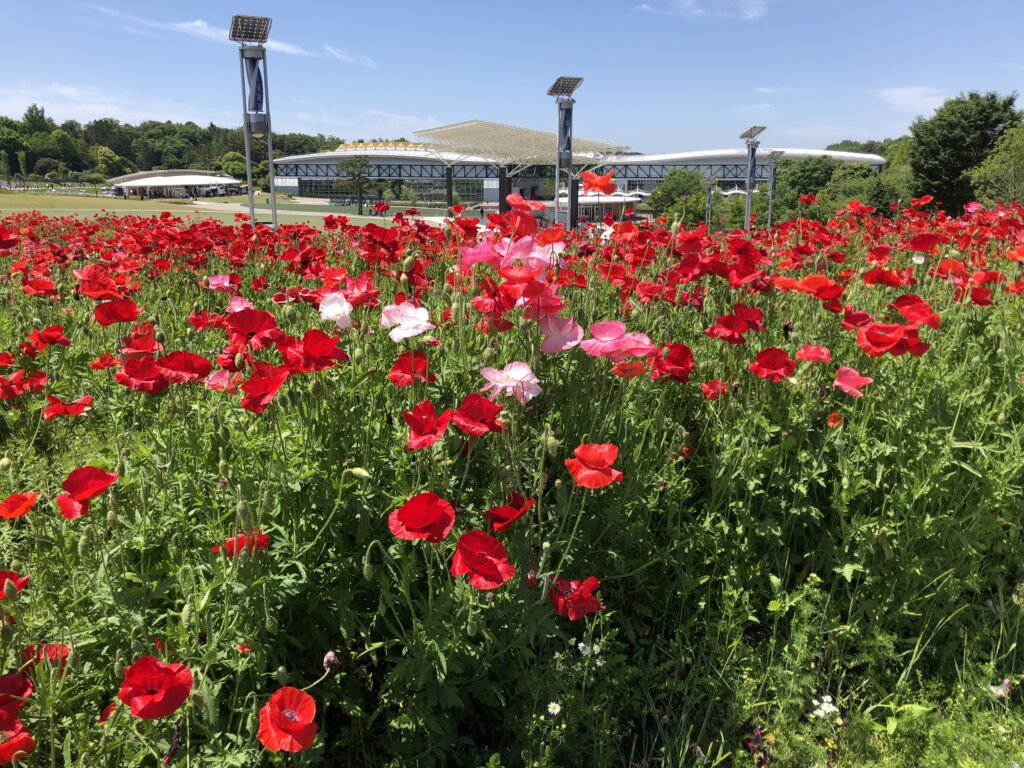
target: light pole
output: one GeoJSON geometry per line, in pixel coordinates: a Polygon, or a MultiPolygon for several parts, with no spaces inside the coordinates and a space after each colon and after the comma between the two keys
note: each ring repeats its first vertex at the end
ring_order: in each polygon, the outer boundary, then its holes
{"type": "Polygon", "coordinates": [[[583,81],[581,77],[559,76],[546,93],[555,97],[558,111],[554,198],[554,221],[558,223],[560,170],[565,170],[569,179],[566,218],[566,229],[571,228],[571,212],[574,207],[572,176],[572,119],[574,100],[571,96],[583,81]]]}
{"type": "Polygon", "coordinates": [[[277,216],[272,138],[266,56],[266,50],[263,45],[267,41],[272,21],[269,17],[233,15],[228,39],[241,44],[239,49],[243,108],[243,126],[250,221],[255,226],[255,218],[251,147],[253,138],[266,137],[272,221],[272,229],[277,230],[277,216]]]}
{"type": "Polygon", "coordinates": [[[771,230],[773,213],[773,205],[776,186],[776,173],[778,160],[784,155],[784,151],[778,150],[774,150],[767,155],[767,159],[769,163],[769,198],[768,209],[767,228],[771,230]]]}
{"type": "Polygon", "coordinates": [[[705,220],[706,228],[709,233],[711,229],[712,213],[713,193],[717,185],[718,179],[713,176],[706,178],[706,193],[705,220]]]}
{"type": "Polygon", "coordinates": [[[747,169],[744,229],[749,231],[751,223],[752,201],[752,196],[754,189],[754,180],[756,169],[756,151],[759,145],[756,137],[765,130],[766,126],[753,126],[738,137],[745,140],[747,151],[747,169]]]}

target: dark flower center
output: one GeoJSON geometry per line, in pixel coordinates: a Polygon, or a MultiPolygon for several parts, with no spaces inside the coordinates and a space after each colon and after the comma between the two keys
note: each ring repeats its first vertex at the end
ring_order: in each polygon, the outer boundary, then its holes
{"type": "Polygon", "coordinates": [[[281,713],[287,718],[293,722],[298,722],[298,717],[294,710],[287,708],[282,708],[281,713]]]}

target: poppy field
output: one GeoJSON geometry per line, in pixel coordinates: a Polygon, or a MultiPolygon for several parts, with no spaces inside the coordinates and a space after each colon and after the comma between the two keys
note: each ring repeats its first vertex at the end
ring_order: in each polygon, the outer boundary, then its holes
{"type": "Polygon", "coordinates": [[[510,195],[511,211],[479,222],[456,206],[440,228],[397,211],[389,228],[327,216],[321,228],[131,216],[55,217],[19,212],[0,223],[0,766],[412,766],[1011,765],[1022,761],[1020,624],[1024,614],[1024,208],[971,206],[958,218],[936,210],[928,197],[882,212],[856,202],[826,218],[799,218],[746,234],[608,219],[571,230],[538,227],[529,202],[510,195]],[[941,762],[952,749],[976,762],[941,762]]]}

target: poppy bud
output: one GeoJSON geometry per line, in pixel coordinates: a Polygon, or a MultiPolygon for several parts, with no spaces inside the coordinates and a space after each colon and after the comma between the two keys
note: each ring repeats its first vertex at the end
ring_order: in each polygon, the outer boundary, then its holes
{"type": "Polygon", "coordinates": [[[240,498],[236,505],[236,515],[237,515],[240,527],[247,530],[250,526],[250,508],[248,504],[244,499],[240,498]]]}
{"type": "Polygon", "coordinates": [[[360,480],[369,480],[371,477],[370,473],[365,469],[361,467],[355,467],[345,470],[350,474],[360,480]]]}
{"type": "Polygon", "coordinates": [[[402,266],[402,271],[407,272],[411,271],[415,265],[415,258],[410,255],[403,261],[402,266]]]}
{"type": "Polygon", "coordinates": [[[352,349],[350,358],[353,363],[357,363],[361,360],[363,356],[363,352],[362,347],[357,346],[352,349]]]}
{"type": "Polygon", "coordinates": [[[323,395],[325,391],[325,387],[322,380],[318,378],[312,380],[309,389],[310,395],[314,397],[319,397],[323,395]]]}
{"type": "Polygon", "coordinates": [[[279,627],[279,624],[275,616],[269,615],[265,618],[264,626],[267,632],[272,634],[276,633],[279,627]]]}
{"type": "Polygon", "coordinates": [[[116,680],[122,678],[124,669],[124,661],[119,651],[115,658],[113,666],[113,671],[116,680]]]}
{"type": "Polygon", "coordinates": [[[17,596],[18,590],[13,580],[8,579],[5,583],[4,588],[4,595],[6,600],[13,602],[17,596]]]}
{"type": "Polygon", "coordinates": [[[288,685],[289,678],[289,674],[286,668],[282,665],[277,668],[276,673],[276,679],[279,685],[284,686],[288,685]]]}
{"type": "Polygon", "coordinates": [[[791,334],[794,329],[794,323],[791,321],[786,321],[783,325],[783,332],[784,340],[789,340],[791,334]]]}
{"type": "Polygon", "coordinates": [[[11,459],[5,456],[0,459],[0,472],[9,470],[12,465],[11,459]]]}
{"type": "Polygon", "coordinates": [[[38,327],[43,325],[43,321],[39,318],[37,317],[33,317],[32,321],[33,325],[38,327]]]}
{"type": "Polygon", "coordinates": [[[79,558],[85,558],[89,552],[90,546],[89,538],[87,533],[83,533],[81,537],[79,538],[77,546],[77,551],[79,558]]]}
{"type": "Polygon", "coordinates": [[[342,667],[342,663],[338,656],[334,650],[329,650],[323,658],[322,666],[325,672],[334,673],[338,672],[342,667]]]}
{"type": "Polygon", "coordinates": [[[219,439],[223,442],[228,442],[230,438],[230,433],[227,427],[223,425],[218,428],[218,435],[219,439]]]}
{"type": "Polygon", "coordinates": [[[477,625],[475,619],[471,617],[468,621],[466,629],[468,637],[474,637],[477,633],[477,625]]]}
{"type": "Polygon", "coordinates": [[[191,624],[192,610],[192,604],[190,602],[185,604],[181,612],[181,623],[183,628],[187,630],[191,624]]]}
{"type": "Polygon", "coordinates": [[[222,481],[226,482],[227,480],[229,469],[227,460],[223,456],[222,454],[218,464],[218,472],[220,477],[222,481]]]}
{"type": "Polygon", "coordinates": [[[154,336],[155,341],[159,343],[164,343],[166,338],[164,333],[161,328],[155,331],[154,336]]]}
{"type": "Polygon", "coordinates": [[[236,369],[242,369],[245,364],[245,359],[243,354],[240,352],[236,354],[233,362],[236,369]]]}
{"type": "Polygon", "coordinates": [[[5,622],[0,625],[0,642],[7,643],[11,642],[13,639],[15,630],[13,626],[5,622]]]}
{"type": "Polygon", "coordinates": [[[110,510],[107,515],[107,526],[112,529],[119,527],[122,521],[121,520],[114,510],[110,510]]]}
{"type": "Polygon", "coordinates": [[[409,280],[407,274],[403,273],[400,276],[399,280],[400,284],[404,287],[408,285],[409,280]]]}
{"type": "Polygon", "coordinates": [[[212,418],[212,422],[215,429],[220,429],[222,425],[222,421],[221,416],[219,411],[214,411],[212,418]]]}

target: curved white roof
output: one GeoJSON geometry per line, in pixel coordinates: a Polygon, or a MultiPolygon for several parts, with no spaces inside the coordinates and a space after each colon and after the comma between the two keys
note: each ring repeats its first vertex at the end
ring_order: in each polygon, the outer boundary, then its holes
{"type": "MultiPolygon", "coordinates": [[[[647,164],[707,164],[712,163],[745,161],[748,151],[743,148],[735,148],[649,155],[644,154],[615,155],[604,158],[603,164],[612,165],[647,164]]],[[[886,162],[884,157],[874,154],[827,150],[792,148],[759,148],[757,154],[760,160],[769,153],[775,151],[784,153],[781,159],[801,160],[816,157],[826,157],[843,162],[862,162],[874,166],[883,166],[886,162]]]]}
{"type": "Polygon", "coordinates": [[[230,177],[199,174],[185,174],[170,176],[154,176],[117,183],[114,187],[129,188],[168,187],[203,186],[218,186],[237,185],[243,183],[230,177]]]}

